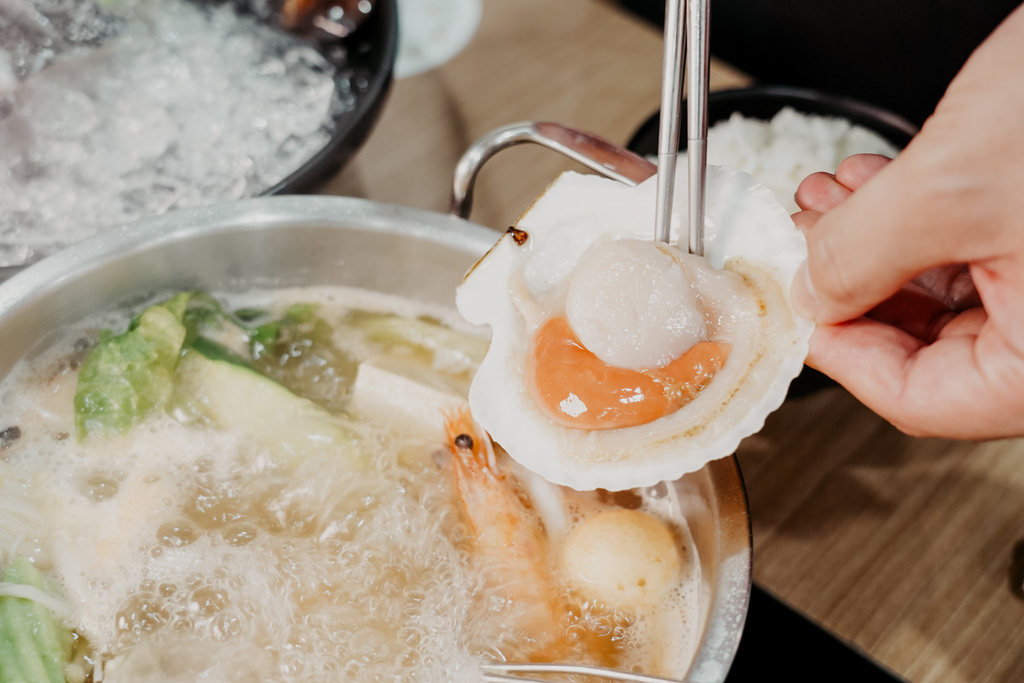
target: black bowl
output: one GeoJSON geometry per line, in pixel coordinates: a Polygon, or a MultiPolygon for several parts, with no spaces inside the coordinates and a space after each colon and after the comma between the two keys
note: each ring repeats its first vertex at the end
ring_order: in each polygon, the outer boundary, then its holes
{"type": "Polygon", "coordinates": [[[297,194],[313,192],[323,185],[351,159],[369,135],[384,105],[392,80],[398,45],[398,15],[397,0],[374,0],[374,9],[357,31],[344,39],[319,43],[318,48],[325,58],[339,68],[335,79],[336,87],[348,88],[356,98],[354,108],[334,116],[334,131],[328,143],[296,170],[276,184],[263,191],[260,195],[297,194]]]}
{"type": "MultiPolygon", "coordinates": [[[[916,126],[896,114],[858,100],[809,89],[774,85],[765,85],[748,88],[710,92],[708,99],[708,126],[727,119],[736,111],[746,117],[768,120],[786,106],[806,114],[841,117],[877,133],[899,149],[905,147],[919,130],[916,126]]],[[[636,131],[628,144],[629,150],[645,156],[656,155],[658,151],[659,113],[655,112],[636,131]]],[[[818,371],[806,367],[790,386],[788,397],[798,397],[835,385],[834,381],[818,371]]],[[[680,149],[685,150],[687,142],[685,132],[680,133],[680,149]]]]}

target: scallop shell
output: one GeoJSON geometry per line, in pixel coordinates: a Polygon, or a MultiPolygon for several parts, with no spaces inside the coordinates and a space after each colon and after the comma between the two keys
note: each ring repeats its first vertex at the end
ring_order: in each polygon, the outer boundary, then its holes
{"type": "MultiPolygon", "coordinates": [[[[553,482],[582,490],[598,488],[617,490],[652,485],[702,468],[708,461],[733,454],[741,439],[760,430],[767,415],[782,404],[790,382],[801,371],[813,325],[795,315],[789,303],[789,284],[807,252],[804,238],[773,194],[746,174],[723,167],[708,167],[705,252],[711,267],[738,272],[760,307],[755,323],[736,341],[743,352],[734,363],[735,349],[723,369],[693,401],[676,412],[644,425],[594,431],[559,426],[539,409],[524,379],[533,322],[524,311],[523,298],[542,297],[569,277],[582,254],[596,241],[653,238],[656,177],[633,188],[596,176],[565,173],[557,179],[513,228],[474,266],[457,292],[457,308],[472,323],[491,326],[491,344],[470,388],[469,402],[474,417],[517,462],[553,482]]],[[[686,167],[679,165],[672,223],[672,244],[686,244],[679,234],[686,217],[686,167]]]]}

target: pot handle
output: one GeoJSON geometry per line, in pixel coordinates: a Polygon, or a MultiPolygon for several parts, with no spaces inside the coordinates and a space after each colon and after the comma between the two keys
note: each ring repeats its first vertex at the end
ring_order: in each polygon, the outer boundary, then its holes
{"type": "Polygon", "coordinates": [[[641,156],[620,147],[598,136],[560,124],[547,122],[520,122],[496,129],[483,136],[469,147],[456,165],[449,213],[464,219],[469,217],[472,206],[473,185],[480,169],[487,160],[502,149],[526,142],[536,143],[556,151],[609,178],[634,186],[656,173],[658,167],[641,156]]]}

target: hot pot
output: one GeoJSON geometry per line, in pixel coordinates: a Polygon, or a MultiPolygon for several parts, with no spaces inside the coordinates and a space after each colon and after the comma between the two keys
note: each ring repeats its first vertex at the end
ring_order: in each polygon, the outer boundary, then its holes
{"type": "MultiPolygon", "coordinates": [[[[454,291],[466,271],[492,246],[498,235],[494,231],[455,217],[352,198],[281,195],[177,211],[103,233],[29,267],[0,286],[0,378],[6,376],[17,361],[48,346],[59,329],[98,311],[134,306],[160,291],[191,289],[242,291],[252,287],[323,285],[356,286],[434,303],[454,305],[454,291]]],[[[737,648],[746,613],[750,590],[751,544],[749,514],[739,469],[734,457],[717,461],[668,485],[678,498],[698,553],[702,579],[700,594],[699,645],[687,679],[694,682],[723,681],[737,648]]]]}

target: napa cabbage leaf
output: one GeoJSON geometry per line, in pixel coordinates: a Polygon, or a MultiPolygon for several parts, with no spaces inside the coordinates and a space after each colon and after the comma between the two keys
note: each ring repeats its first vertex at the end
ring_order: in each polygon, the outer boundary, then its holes
{"type": "Polygon", "coordinates": [[[76,395],[74,400],[76,429],[80,440],[94,433],[121,433],[143,419],[155,409],[163,406],[172,393],[175,369],[186,338],[187,330],[183,320],[188,303],[194,293],[184,291],[161,303],[149,307],[133,320],[126,332],[116,335],[108,331],[101,333],[99,341],[86,358],[80,369],[76,395]]]}
{"type": "MultiPolygon", "coordinates": [[[[61,625],[54,613],[40,601],[8,594],[17,591],[0,590],[0,683],[65,683],[65,664],[70,659],[73,641],[72,633],[61,625]]],[[[25,586],[50,596],[54,589],[48,585],[44,577],[27,558],[19,557],[13,559],[4,570],[2,588],[25,586]]]]}

